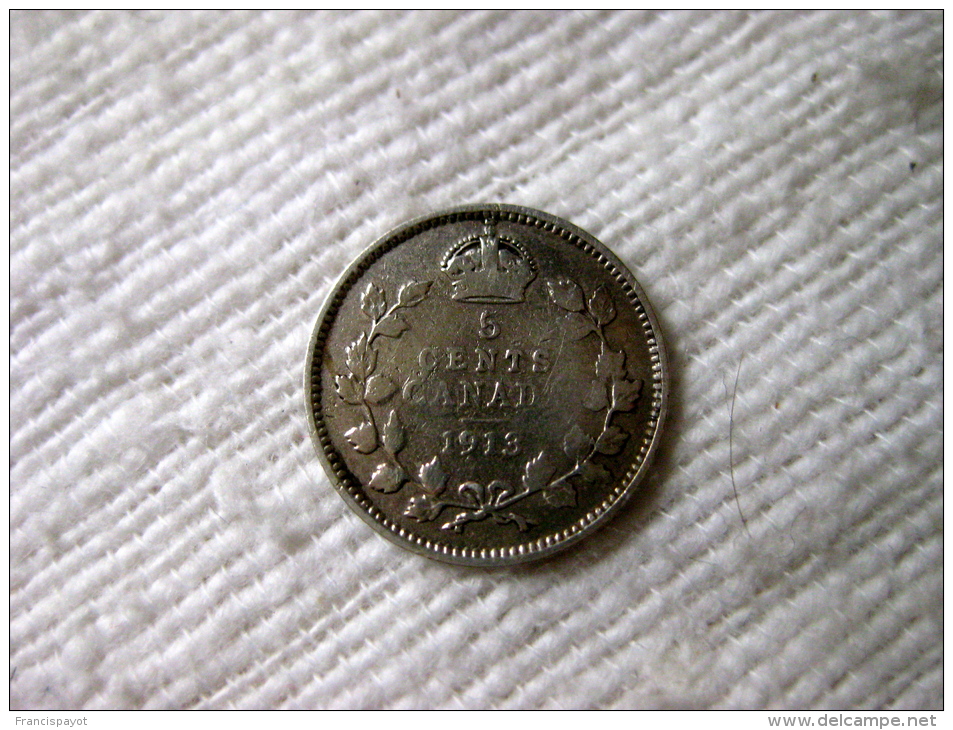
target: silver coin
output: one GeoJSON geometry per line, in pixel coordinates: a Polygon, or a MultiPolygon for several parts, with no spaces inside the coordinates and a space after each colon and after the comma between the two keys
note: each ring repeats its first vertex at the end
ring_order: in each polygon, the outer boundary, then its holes
{"type": "Polygon", "coordinates": [[[667,399],[666,361],[655,317],[635,277],[600,242],[570,223],[538,211],[506,204],[460,207],[410,221],[378,240],[348,268],[329,296],[313,332],[307,358],[304,391],[311,433],[320,460],[345,501],[376,530],[407,549],[442,561],[481,566],[507,565],[545,557],[571,545],[602,524],[630,497],[646,473],[658,443],[667,399]]]}

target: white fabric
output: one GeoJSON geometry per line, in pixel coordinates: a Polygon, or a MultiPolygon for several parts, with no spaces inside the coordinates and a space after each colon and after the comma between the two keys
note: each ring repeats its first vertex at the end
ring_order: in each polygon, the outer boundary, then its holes
{"type": "Polygon", "coordinates": [[[941,542],[942,16],[938,13],[267,12],[14,13],[11,19],[12,258],[11,699],[14,708],[940,708],[942,704],[941,542]],[[515,569],[479,570],[449,567],[405,552],[371,531],[331,489],[309,442],[302,396],[303,363],[310,331],[330,285],[365,245],[411,216],[472,201],[523,204],[569,219],[611,247],[635,272],[659,315],[671,363],[673,395],[663,448],[640,499],[602,531],[559,558],[515,569]]]}

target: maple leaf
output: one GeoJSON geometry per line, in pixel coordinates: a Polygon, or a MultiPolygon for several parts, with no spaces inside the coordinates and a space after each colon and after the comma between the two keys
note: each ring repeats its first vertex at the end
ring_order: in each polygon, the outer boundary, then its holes
{"type": "Polygon", "coordinates": [[[435,456],[431,461],[424,464],[420,467],[419,472],[420,483],[424,490],[433,496],[437,496],[445,489],[448,477],[444,472],[440,463],[439,458],[435,456]]]}
{"type": "Polygon", "coordinates": [[[616,315],[616,310],[605,283],[596,289],[588,300],[588,309],[599,324],[604,326],[613,320],[616,315]]]}
{"type": "Polygon", "coordinates": [[[345,437],[358,452],[366,454],[374,451],[377,447],[377,434],[374,425],[368,421],[364,421],[360,425],[350,429],[344,433],[345,437]]]}
{"type": "Polygon", "coordinates": [[[402,468],[389,466],[381,463],[373,473],[369,482],[369,486],[378,491],[385,493],[392,493],[398,491],[406,480],[407,476],[402,468]]]}
{"type": "Polygon", "coordinates": [[[334,379],[335,389],[339,396],[347,403],[351,405],[359,405],[361,401],[359,384],[353,375],[336,375],[334,379]]]}
{"type": "Polygon", "coordinates": [[[589,318],[582,314],[577,312],[573,312],[566,315],[563,321],[564,325],[563,328],[566,338],[572,341],[577,341],[596,331],[596,326],[589,318]]]}
{"type": "Polygon", "coordinates": [[[583,293],[579,286],[571,280],[568,279],[548,280],[546,284],[551,301],[563,310],[570,312],[581,312],[584,308],[583,293]]]}
{"type": "Polygon", "coordinates": [[[621,378],[624,376],[625,352],[616,352],[606,347],[604,342],[601,351],[596,361],[596,373],[598,377],[607,380],[615,378],[621,378]]]}
{"type": "Polygon", "coordinates": [[[375,321],[379,319],[386,309],[386,300],[385,295],[382,289],[373,282],[369,284],[362,297],[361,304],[361,309],[371,320],[375,321]]]}
{"type": "Polygon", "coordinates": [[[398,418],[395,410],[391,410],[388,418],[381,432],[381,440],[384,446],[390,453],[395,454],[403,448],[406,442],[406,432],[398,418]]]}
{"type": "Polygon", "coordinates": [[[368,348],[368,343],[366,333],[361,333],[357,339],[349,345],[345,347],[345,363],[352,374],[362,379],[373,370],[376,364],[376,351],[368,348]]]}
{"type": "Polygon", "coordinates": [[[396,391],[397,386],[385,376],[379,375],[374,375],[368,379],[365,391],[367,401],[374,404],[379,404],[391,396],[396,391]]]}
{"type": "Polygon", "coordinates": [[[413,306],[420,303],[427,296],[432,282],[427,281],[423,282],[410,282],[401,287],[398,293],[398,305],[404,307],[413,306]]]}
{"type": "Polygon", "coordinates": [[[600,436],[596,441],[595,447],[598,452],[603,454],[610,455],[618,453],[622,448],[629,435],[619,427],[615,426],[609,426],[600,436]]]}
{"type": "Polygon", "coordinates": [[[640,396],[643,383],[641,379],[633,381],[618,378],[613,380],[611,388],[612,398],[612,406],[614,410],[623,411],[628,411],[633,409],[640,396]]]}
{"type": "Polygon", "coordinates": [[[374,333],[386,337],[397,338],[410,327],[400,313],[392,313],[377,323],[374,329],[374,333]]]}
{"type": "Polygon", "coordinates": [[[412,498],[408,503],[404,510],[404,515],[421,522],[432,521],[438,517],[443,508],[442,504],[432,502],[430,496],[426,495],[420,495],[412,498]]]}
{"type": "Polygon", "coordinates": [[[565,453],[572,459],[577,462],[585,458],[589,453],[593,445],[593,439],[587,435],[579,428],[578,424],[574,424],[566,435],[564,439],[563,445],[565,453]]]}
{"type": "Polygon", "coordinates": [[[580,465],[578,473],[580,478],[587,483],[595,483],[604,481],[612,475],[603,467],[588,461],[580,465]]]}
{"type": "Polygon", "coordinates": [[[607,407],[609,403],[607,396],[607,386],[603,381],[593,380],[583,401],[583,405],[590,410],[595,411],[600,411],[607,407]]]}
{"type": "Polygon", "coordinates": [[[540,488],[549,481],[555,470],[555,466],[551,464],[547,454],[544,449],[533,459],[527,462],[525,467],[524,474],[522,481],[523,486],[526,491],[534,491],[540,488]]]}

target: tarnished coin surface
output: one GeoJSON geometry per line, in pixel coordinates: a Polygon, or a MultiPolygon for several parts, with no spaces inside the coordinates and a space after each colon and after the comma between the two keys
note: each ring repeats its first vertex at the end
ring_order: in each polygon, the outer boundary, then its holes
{"type": "Polygon", "coordinates": [[[607,520],[637,488],[656,448],[667,399],[666,363],[656,320],[638,283],[624,265],[593,237],[569,223],[541,212],[505,204],[461,207],[411,221],[378,240],[343,274],[321,312],[309,346],[305,380],[306,404],[315,448],[334,485],[355,511],[382,534],[410,550],[450,563],[490,566],[512,564],[540,558],[567,547],[607,520]]]}

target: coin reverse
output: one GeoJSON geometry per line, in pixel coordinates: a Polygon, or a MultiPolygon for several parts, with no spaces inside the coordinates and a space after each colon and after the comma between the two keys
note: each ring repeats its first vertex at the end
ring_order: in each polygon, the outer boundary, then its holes
{"type": "Polygon", "coordinates": [[[637,280],[607,248],[578,227],[546,213],[511,205],[476,205],[452,209],[407,222],[376,241],[348,268],[332,291],[316,323],[306,356],[305,395],[310,430],[319,459],[342,498],[374,529],[406,549],[446,562],[480,566],[508,565],[541,558],[568,547],[607,521],[639,486],[657,447],[668,395],[666,361],[655,316],[637,280]]]}

